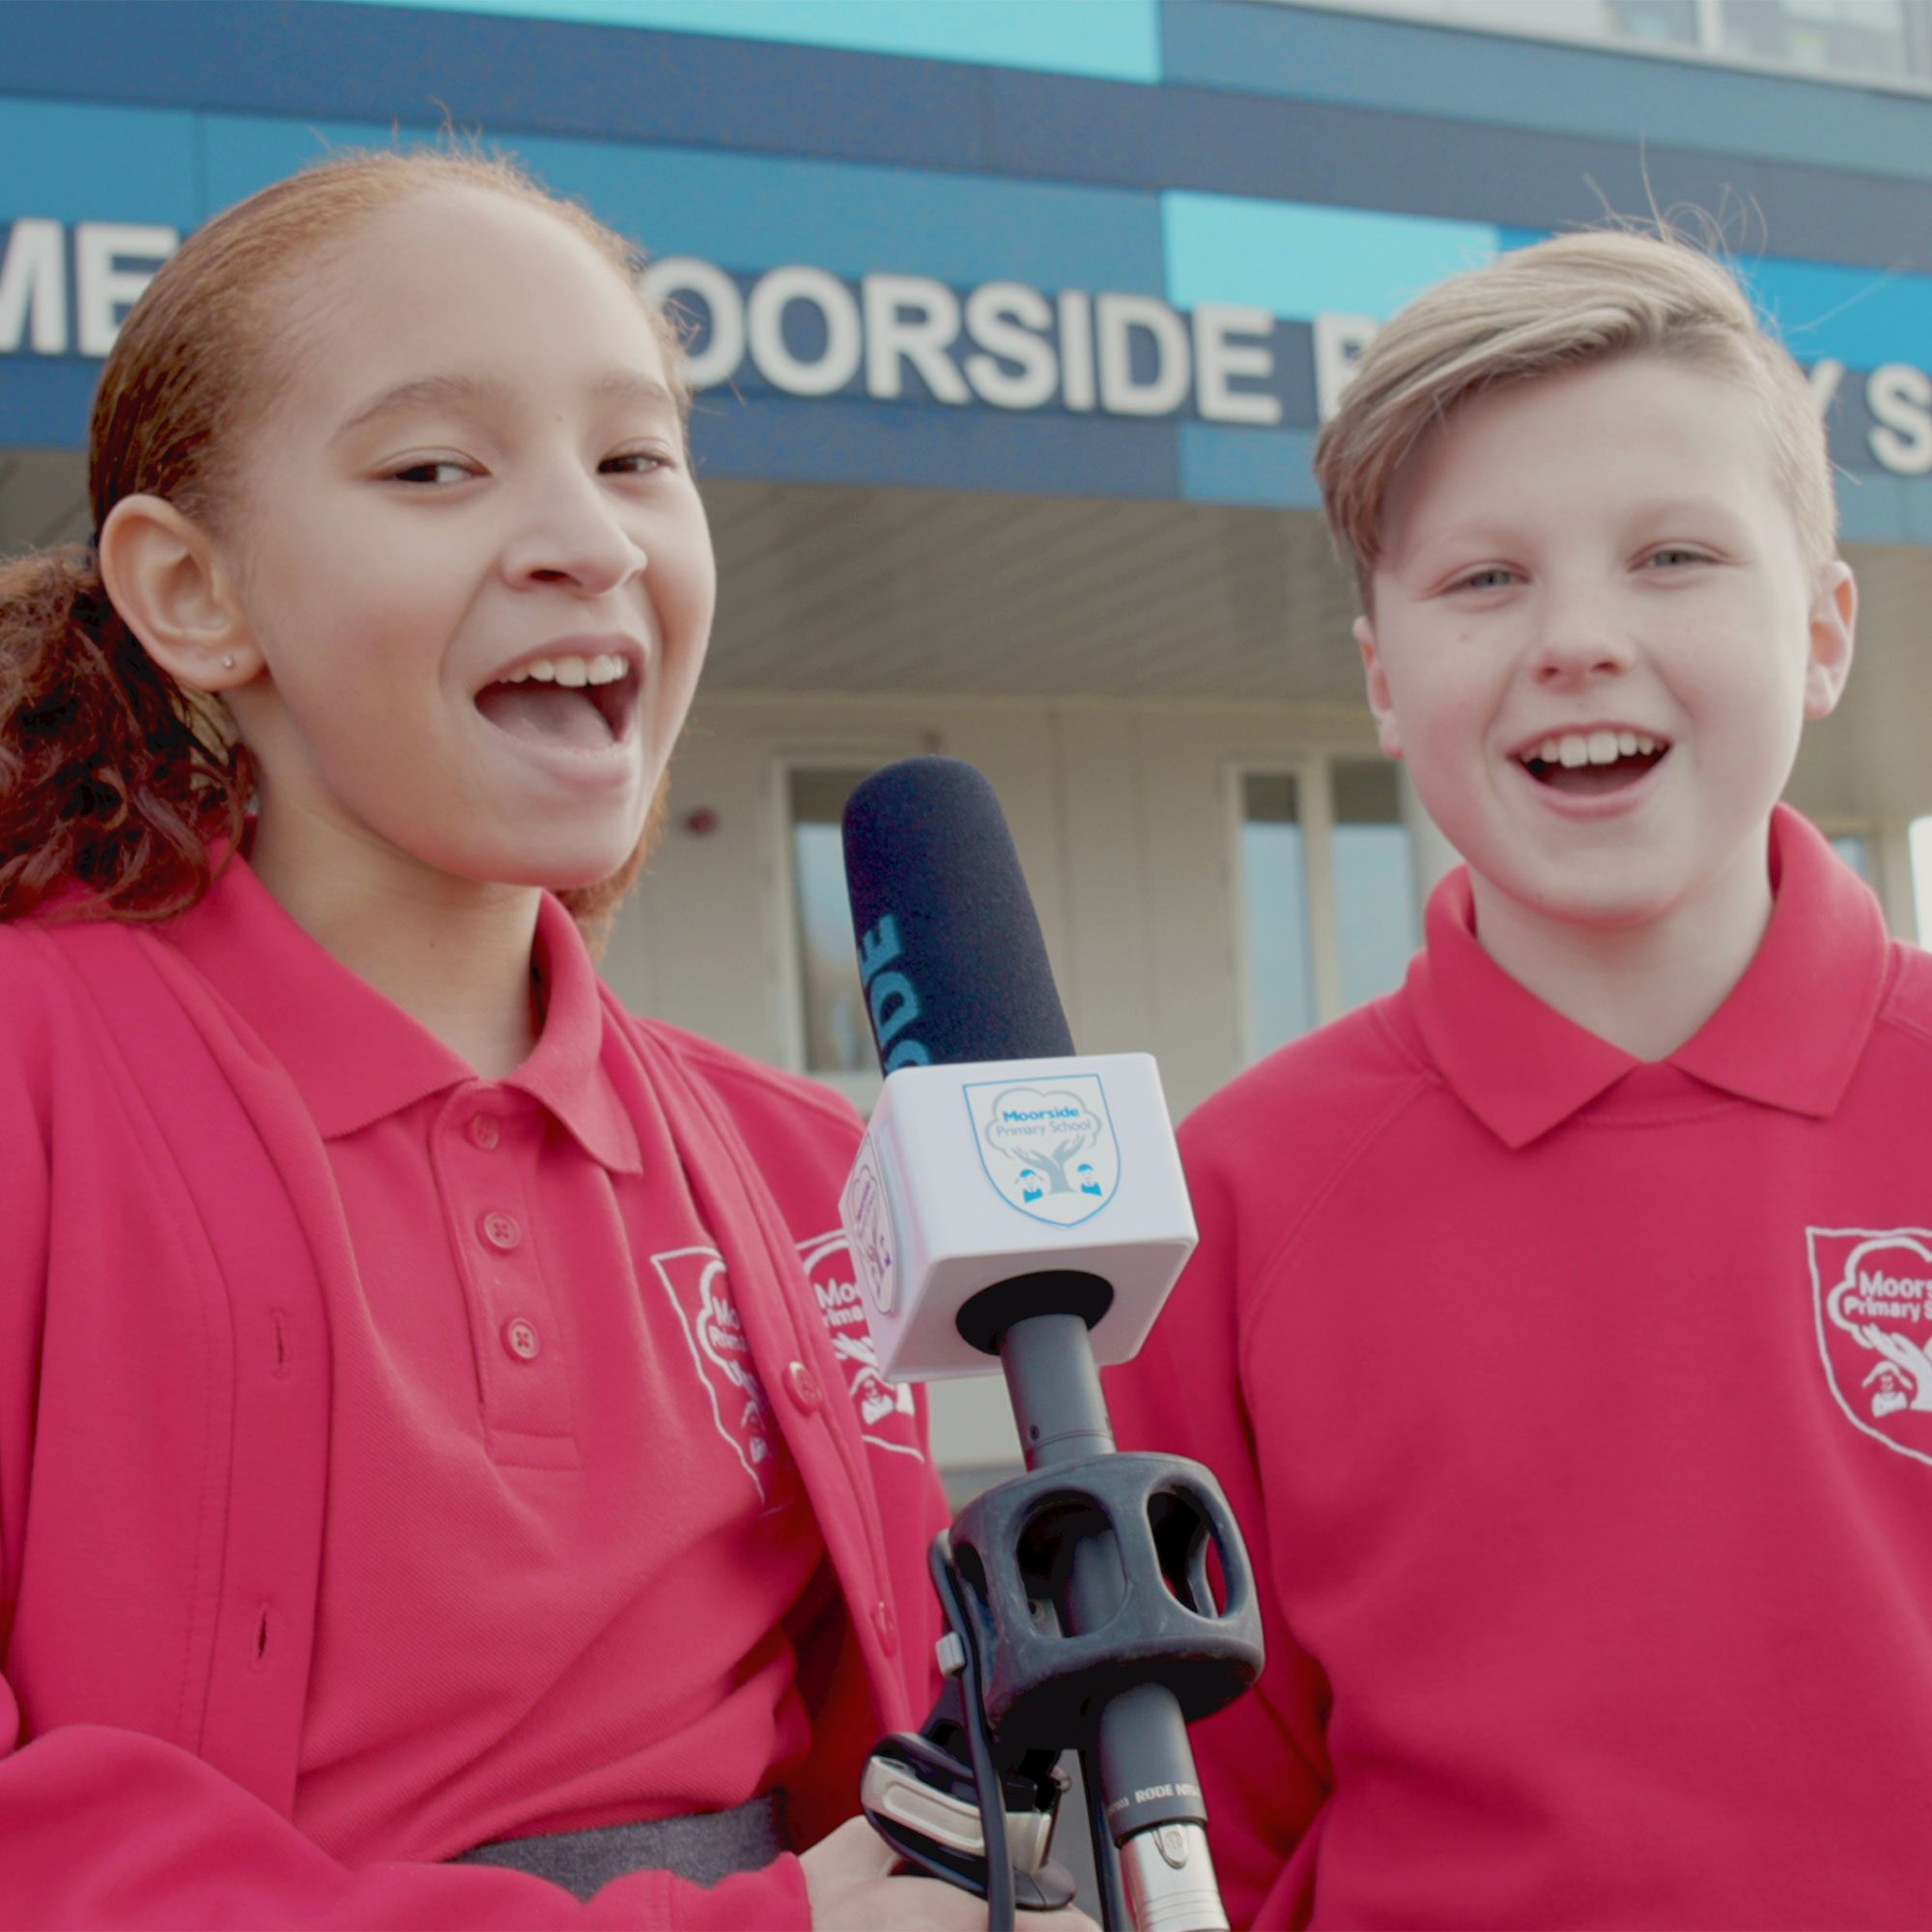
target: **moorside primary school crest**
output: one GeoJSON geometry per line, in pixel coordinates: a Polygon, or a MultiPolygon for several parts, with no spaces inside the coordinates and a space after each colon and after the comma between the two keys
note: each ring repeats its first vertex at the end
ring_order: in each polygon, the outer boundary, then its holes
{"type": "Polygon", "coordinates": [[[1078,1225],[1099,1211],[1113,1197],[1120,1182],[1120,1152],[1099,1075],[1075,1074],[1034,1083],[971,1082],[962,1089],[972,1117],[982,1166],[996,1189],[1012,1206],[1039,1221],[1064,1227],[1078,1225]]]}
{"type": "Polygon", "coordinates": [[[1884,1231],[1806,1229],[1821,1351],[1833,1395],[1853,1425],[1902,1454],[1932,1464],[1932,1233],[1918,1228],[1884,1231]]]}

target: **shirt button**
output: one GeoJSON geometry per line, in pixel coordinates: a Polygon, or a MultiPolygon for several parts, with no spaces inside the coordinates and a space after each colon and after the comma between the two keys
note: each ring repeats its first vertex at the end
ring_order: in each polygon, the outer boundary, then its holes
{"type": "Polygon", "coordinates": [[[895,1654],[897,1646],[897,1633],[896,1620],[891,1605],[883,1600],[876,1605],[873,1613],[873,1622],[882,1646],[889,1656],[895,1654]]]}
{"type": "Polygon", "coordinates": [[[522,1230],[515,1218],[500,1210],[492,1210],[479,1217],[478,1228],[483,1239],[490,1245],[503,1252],[514,1250],[522,1240],[522,1230]]]}
{"type": "Polygon", "coordinates": [[[819,1408],[824,1402],[824,1391],[818,1377],[809,1366],[801,1361],[792,1361],[786,1371],[786,1379],[792,1398],[803,1411],[811,1412],[819,1408]]]}
{"type": "Polygon", "coordinates": [[[532,1362],[541,1353],[542,1344],[540,1335],[534,1324],[526,1318],[514,1318],[504,1323],[502,1334],[505,1347],[509,1353],[519,1361],[532,1362]]]}
{"type": "Polygon", "coordinates": [[[471,1118],[469,1124],[469,1135],[474,1145],[484,1151],[494,1150],[499,1145],[500,1129],[497,1117],[486,1113],[479,1113],[471,1118]]]}

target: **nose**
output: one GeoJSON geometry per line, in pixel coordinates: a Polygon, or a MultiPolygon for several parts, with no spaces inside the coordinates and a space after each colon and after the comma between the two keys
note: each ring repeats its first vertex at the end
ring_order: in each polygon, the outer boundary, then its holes
{"type": "Polygon", "coordinates": [[[620,587],[647,568],[648,556],[624,521],[625,508],[600,488],[598,478],[573,468],[535,480],[522,508],[518,530],[504,550],[504,574],[519,587],[557,584],[586,598],[605,595],[620,587]]]}
{"type": "Polygon", "coordinates": [[[1583,586],[1546,585],[1533,651],[1532,671],[1539,683],[1560,689],[1627,672],[1635,661],[1634,643],[1604,594],[1583,586]]]}

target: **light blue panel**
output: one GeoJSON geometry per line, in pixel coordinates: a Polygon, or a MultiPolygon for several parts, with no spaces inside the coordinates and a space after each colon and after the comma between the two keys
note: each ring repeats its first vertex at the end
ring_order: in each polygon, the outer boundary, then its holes
{"type": "Polygon", "coordinates": [[[1276,507],[1319,508],[1321,497],[1310,468],[1315,440],[1313,430],[1271,431],[1186,421],[1178,427],[1181,494],[1186,500],[1276,507]]]}
{"type": "Polygon", "coordinates": [[[1493,225],[1178,191],[1160,196],[1167,253],[1167,298],[1183,310],[1205,301],[1255,304],[1287,319],[1308,320],[1321,313],[1360,314],[1385,319],[1416,294],[1448,276],[1493,260],[1500,246],[1493,225]]]}
{"type": "Polygon", "coordinates": [[[380,0],[384,3],[761,40],[1146,82],[1160,79],[1158,0],[380,0]]]}
{"type": "Polygon", "coordinates": [[[271,183],[295,173],[335,151],[430,144],[436,139],[433,128],[399,129],[389,124],[310,121],[284,118],[211,115],[204,117],[203,134],[207,202],[202,218],[209,217],[271,183]]]}
{"type": "Polygon", "coordinates": [[[1731,263],[1795,355],[1805,362],[1832,356],[1856,369],[1871,369],[1893,361],[1932,368],[1932,277],[1794,260],[1765,259],[1731,263]]]}
{"type": "MultiPolygon", "coordinates": [[[[1796,357],[1805,363],[1832,356],[1855,369],[1869,370],[1892,361],[1932,368],[1932,276],[1786,258],[1731,259],[1724,265],[1742,281],[1796,357]]],[[[1527,246],[1548,238],[1535,231],[1505,227],[1497,231],[1504,250],[1527,246]]]]}
{"type": "Polygon", "coordinates": [[[1922,512],[1914,519],[1915,497],[1923,497],[1932,511],[1932,480],[1905,478],[1877,468],[1838,473],[1835,478],[1842,535],[1847,540],[1893,544],[1926,540],[1915,532],[1915,522],[1925,526],[1927,534],[1932,534],[1932,515],[1922,512]]]}
{"type": "MultiPolygon", "coordinates": [[[[1160,293],[1163,281],[1159,207],[1154,197],[1142,193],[724,153],[533,137],[502,143],[554,189],[582,200],[602,218],[659,255],[691,254],[746,270],[801,261],[851,277],[876,270],[928,274],[958,287],[1009,277],[1050,290],[1066,286],[1160,293]]],[[[334,147],[387,146],[393,138],[388,127],[211,115],[207,124],[208,176],[213,208],[225,206],[334,147]]],[[[406,142],[428,138],[428,130],[404,130],[406,142]]]]}
{"type": "Polygon", "coordinates": [[[199,214],[194,116],[185,111],[139,109],[0,99],[0,219],[24,215],[67,221],[100,220],[193,227],[199,214]]]}
{"type": "Polygon", "coordinates": [[[801,261],[851,277],[874,270],[926,274],[959,287],[1011,277],[1050,291],[1067,286],[1160,294],[1163,281],[1159,207],[1153,195],[995,178],[664,148],[638,148],[533,138],[516,148],[553,188],[579,197],[658,255],[693,253],[733,268],[755,269],[801,261]]]}
{"type": "Polygon", "coordinates": [[[1226,0],[1171,0],[1165,11],[1163,67],[1168,84],[1203,85],[1632,143],[1635,142],[1932,180],[1932,99],[1849,85],[1730,71],[1700,61],[1677,60],[1301,7],[1228,4],[1226,0]]]}

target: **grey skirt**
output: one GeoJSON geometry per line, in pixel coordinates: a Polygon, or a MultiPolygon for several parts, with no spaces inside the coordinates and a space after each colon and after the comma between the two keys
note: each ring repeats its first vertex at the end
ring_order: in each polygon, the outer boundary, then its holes
{"type": "Polygon", "coordinates": [[[708,1888],[736,1873],[764,1868],[786,1851],[778,1798],[768,1795],[726,1811],[496,1841],[476,1847],[450,1861],[510,1867],[541,1877],[586,1900],[611,1881],[639,1870],[663,1869],[708,1888]]]}

